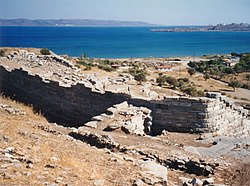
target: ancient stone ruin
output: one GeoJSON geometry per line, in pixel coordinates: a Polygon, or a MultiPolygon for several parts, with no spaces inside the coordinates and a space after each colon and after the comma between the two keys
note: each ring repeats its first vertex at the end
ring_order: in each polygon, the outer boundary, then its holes
{"type": "MultiPolygon", "coordinates": [[[[42,66],[46,63],[49,66],[61,64],[63,68],[76,75],[68,79],[67,83],[62,83],[60,79],[50,78],[50,76],[45,77],[40,74],[33,74],[23,68],[10,68],[5,65],[0,65],[0,92],[5,95],[25,103],[33,105],[35,109],[40,111],[51,121],[56,122],[65,126],[79,127],[90,121],[93,116],[97,116],[109,112],[108,108],[112,107],[125,101],[129,104],[138,107],[145,107],[150,110],[150,121],[152,124],[146,133],[150,134],[160,134],[164,130],[182,132],[216,132],[222,134],[226,134],[243,130],[247,120],[247,111],[240,107],[236,107],[231,100],[217,93],[211,93],[204,97],[197,98],[179,97],[165,97],[161,100],[148,100],[141,98],[137,98],[125,93],[119,93],[106,90],[102,91],[97,91],[90,79],[85,78],[80,74],[78,69],[72,65],[69,61],[63,59],[55,55],[49,56],[40,56],[22,51],[13,53],[0,60],[10,60],[18,62],[30,62],[27,64],[42,66]]],[[[133,118],[130,122],[135,124],[134,120],[142,123],[141,118],[133,118]]],[[[57,72],[57,77],[63,78],[63,72],[57,72]]]]}

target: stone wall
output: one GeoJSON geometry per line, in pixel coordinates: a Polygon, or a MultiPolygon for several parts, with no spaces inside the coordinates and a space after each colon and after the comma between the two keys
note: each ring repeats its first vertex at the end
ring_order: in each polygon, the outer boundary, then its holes
{"type": "Polygon", "coordinates": [[[10,72],[5,70],[6,69],[0,66],[0,91],[6,95],[22,102],[33,105],[35,109],[41,111],[48,120],[59,123],[66,126],[75,126],[77,127],[82,125],[86,122],[90,120],[93,116],[98,115],[106,111],[106,109],[113,105],[130,99],[130,95],[120,94],[115,94],[111,92],[105,92],[105,94],[96,93],[91,91],[91,88],[86,87],[82,84],[72,85],[71,87],[67,87],[59,86],[59,82],[49,81],[44,81],[38,76],[34,76],[30,75],[25,71],[17,69],[10,72]]]}
{"type": "Polygon", "coordinates": [[[199,98],[193,98],[171,97],[165,98],[164,102],[159,102],[155,104],[155,108],[153,110],[153,124],[152,129],[155,133],[159,134],[163,130],[173,131],[188,132],[217,132],[221,134],[228,134],[232,133],[237,132],[244,129],[244,124],[250,120],[247,120],[248,111],[241,107],[237,107],[228,99],[224,96],[219,95],[219,96],[212,98],[205,97],[199,98]]]}
{"type": "Polygon", "coordinates": [[[71,87],[60,86],[58,82],[52,81],[43,81],[41,77],[29,75],[25,70],[17,69],[8,72],[4,67],[0,66],[0,92],[7,96],[13,97],[22,102],[33,105],[35,109],[40,110],[49,121],[56,122],[65,126],[73,126],[77,127],[81,126],[95,116],[105,112],[110,107],[121,102],[125,101],[136,106],[143,106],[152,110],[153,123],[152,128],[152,134],[160,134],[163,130],[183,132],[210,132],[219,131],[222,133],[226,133],[232,129],[240,128],[247,117],[247,113],[244,109],[236,107],[223,97],[206,98],[168,97],[161,101],[153,100],[133,99],[130,95],[118,93],[114,93],[107,91],[103,93],[94,92],[89,88],[82,84],[71,85],[71,87]]]}

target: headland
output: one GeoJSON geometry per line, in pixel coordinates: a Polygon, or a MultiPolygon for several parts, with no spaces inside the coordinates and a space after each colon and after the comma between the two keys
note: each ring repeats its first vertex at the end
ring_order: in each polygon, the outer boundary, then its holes
{"type": "Polygon", "coordinates": [[[233,23],[229,24],[221,24],[205,26],[193,27],[179,27],[164,29],[166,28],[160,29],[152,29],[153,32],[217,32],[250,32],[250,25],[245,23],[235,24],[237,23],[233,23]]]}

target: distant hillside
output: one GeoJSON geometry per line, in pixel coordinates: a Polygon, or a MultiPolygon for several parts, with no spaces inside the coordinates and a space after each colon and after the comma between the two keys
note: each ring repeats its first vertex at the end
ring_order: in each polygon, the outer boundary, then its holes
{"type": "Polygon", "coordinates": [[[92,26],[118,26],[156,26],[154,25],[146,22],[126,21],[104,20],[86,19],[38,19],[34,20],[26,19],[0,19],[0,25],[3,26],[81,26],[85,27],[92,26]]]}
{"type": "Polygon", "coordinates": [[[236,24],[238,23],[233,23],[229,24],[221,24],[205,26],[195,27],[178,27],[170,28],[164,29],[166,28],[160,29],[153,29],[150,31],[157,32],[198,32],[196,31],[200,32],[205,31],[205,32],[210,31],[223,31],[228,32],[241,31],[250,32],[250,24],[244,23],[236,24]]]}

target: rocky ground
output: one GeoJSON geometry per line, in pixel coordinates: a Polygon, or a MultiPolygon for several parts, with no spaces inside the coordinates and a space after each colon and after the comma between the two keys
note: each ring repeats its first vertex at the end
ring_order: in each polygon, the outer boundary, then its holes
{"type": "MultiPolygon", "coordinates": [[[[7,99],[1,97],[0,116],[0,181],[1,185],[118,185],[166,185],[167,181],[169,185],[191,185],[195,182],[199,185],[211,183],[230,185],[233,176],[240,181],[233,185],[247,185],[249,180],[246,174],[249,174],[249,168],[241,169],[239,162],[245,161],[249,160],[249,155],[245,154],[245,158],[233,156],[229,153],[222,153],[215,157],[214,156],[197,154],[186,150],[187,147],[204,148],[210,149],[215,146],[218,139],[214,141],[196,140],[201,137],[196,134],[190,134],[172,133],[166,132],[162,135],[153,137],[145,134],[141,131],[132,130],[131,127],[124,128],[124,120],[127,116],[127,121],[133,121],[130,116],[133,114],[126,104],[114,106],[112,115],[104,115],[92,118],[95,125],[90,125],[78,128],[68,128],[60,126],[54,123],[48,123],[43,117],[38,114],[34,114],[31,108],[11,100],[7,99]],[[117,119],[116,125],[110,121],[117,119]],[[128,111],[125,115],[123,111],[128,111]],[[117,117],[112,117],[114,113],[117,117]]],[[[238,152],[240,147],[235,144],[231,152],[238,152]]],[[[142,108],[134,108],[137,112],[148,112],[142,108]]]]}

